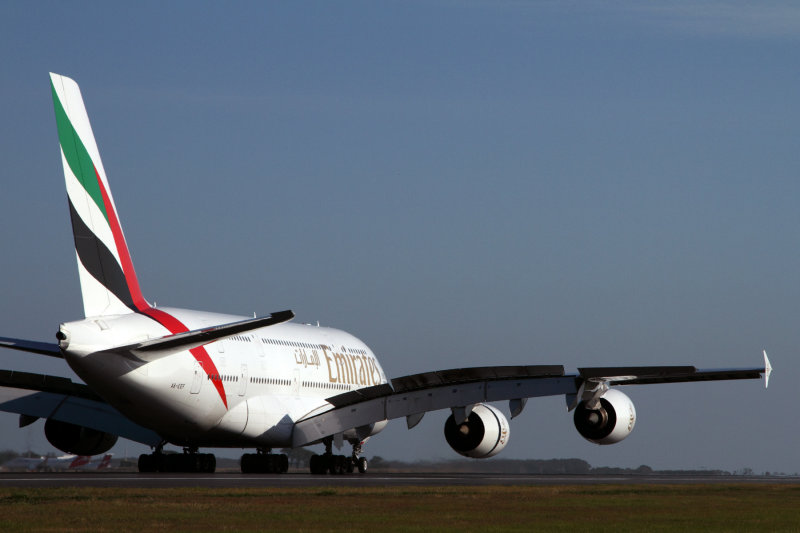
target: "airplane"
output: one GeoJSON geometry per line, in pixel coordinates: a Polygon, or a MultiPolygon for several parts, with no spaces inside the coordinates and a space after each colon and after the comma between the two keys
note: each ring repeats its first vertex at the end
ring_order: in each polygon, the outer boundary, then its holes
{"type": "Polygon", "coordinates": [[[87,468],[91,469],[102,470],[107,469],[111,467],[111,461],[114,454],[108,453],[101,458],[93,459],[88,463],[87,468]]]}
{"type": "Polygon", "coordinates": [[[32,457],[28,457],[18,456],[20,457],[15,457],[3,463],[1,468],[5,471],[19,471],[23,470],[28,471],[36,471],[40,470],[46,461],[46,456],[32,457]]]}
{"type": "Polygon", "coordinates": [[[113,454],[106,454],[102,457],[94,457],[87,455],[79,455],[70,454],[57,457],[46,458],[40,469],[50,470],[100,470],[109,468],[113,454]]]}
{"type": "Polygon", "coordinates": [[[357,337],[339,329],[292,322],[294,315],[289,309],[254,318],[158,306],[143,297],[78,84],[68,77],[50,73],[50,79],[85,317],[59,324],[55,344],[0,336],[0,346],[62,359],[82,380],[12,371],[0,371],[0,411],[19,414],[21,428],[43,417],[45,436],[54,447],[71,454],[90,455],[106,453],[120,437],[151,446],[152,453],[140,455],[138,465],[140,472],[173,471],[214,472],[216,457],[198,450],[213,447],[256,449],[240,457],[241,472],[285,473],[288,457],[271,450],[324,444],[325,452],[311,457],[311,474],[338,474],[367,471],[367,459],[361,455],[365,441],[383,430],[389,420],[405,418],[410,430],[430,411],[450,409],[444,428],[446,441],[459,455],[485,459],[500,453],[509,442],[510,426],[507,416],[492,403],[507,402],[511,419],[520,416],[529,398],[563,395],[580,436],[600,445],[619,443],[632,432],[636,419],[634,404],[619,388],[627,385],[763,378],[767,385],[772,368],[765,350],[759,367],[700,370],[692,366],[655,366],[587,367],[568,374],[562,365],[492,366],[441,370],[388,379],[373,351],[357,337]],[[349,456],[333,454],[346,443],[353,447],[349,456]],[[167,444],[183,447],[183,453],[164,453],[167,444]]]}

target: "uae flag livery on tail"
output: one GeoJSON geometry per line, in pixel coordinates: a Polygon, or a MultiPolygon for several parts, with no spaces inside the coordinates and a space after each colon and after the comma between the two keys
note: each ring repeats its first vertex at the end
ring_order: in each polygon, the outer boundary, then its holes
{"type": "Polygon", "coordinates": [[[106,176],[78,85],[71,79],[51,73],[51,82],[58,132],[81,283],[85,316],[113,315],[141,311],[149,307],[141,293],[108,184],[106,176]]]}
{"type": "MultiPolygon", "coordinates": [[[[51,85],[75,244],[85,316],[90,317],[138,312],[156,321],[173,334],[187,332],[188,328],[179,320],[166,312],[151,307],[142,295],[99,153],[78,85],[70,78],[51,73],[51,85]]],[[[219,373],[204,347],[200,346],[189,350],[210,377],[219,373]]],[[[223,404],[227,405],[225,390],[222,382],[213,380],[223,404]]]]}

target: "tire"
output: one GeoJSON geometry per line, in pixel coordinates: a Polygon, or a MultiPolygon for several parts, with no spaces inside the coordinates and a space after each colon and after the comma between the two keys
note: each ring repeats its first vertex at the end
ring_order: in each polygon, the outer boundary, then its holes
{"type": "Polygon", "coordinates": [[[311,456],[309,464],[311,474],[314,475],[324,474],[324,471],[322,470],[320,456],[315,454],[311,456]]]}
{"type": "Polygon", "coordinates": [[[278,473],[288,473],[289,463],[288,455],[284,454],[282,454],[278,457],[280,457],[279,465],[279,469],[278,473]]]}
{"type": "Polygon", "coordinates": [[[248,473],[252,473],[253,471],[252,465],[251,454],[243,454],[240,461],[240,466],[241,472],[246,474],[248,473]]]}
{"type": "Polygon", "coordinates": [[[342,475],[346,472],[347,468],[346,464],[347,462],[347,457],[340,455],[336,456],[334,460],[335,466],[335,471],[336,475],[342,475]]]}
{"type": "Polygon", "coordinates": [[[368,462],[366,458],[362,457],[358,459],[358,469],[359,473],[363,474],[367,472],[368,466],[368,462]]]}
{"type": "Polygon", "coordinates": [[[149,454],[140,454],[138,461],[138,469],[140,473],[151,473],[156,471],[156,463],[153,456],[149,454]]]}
{"type": "Polygon", "coordinates": [[[208,473],[214,473],[216,466],[216,457],[212,454],[203,454],[200,456],[201,462],[201,472],[208,473]]]}

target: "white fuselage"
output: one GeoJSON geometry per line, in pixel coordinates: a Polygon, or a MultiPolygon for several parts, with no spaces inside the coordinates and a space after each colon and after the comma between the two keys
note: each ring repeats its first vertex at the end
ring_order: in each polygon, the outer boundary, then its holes
{"type": "MultiPolygon", "coordinates": [[[[60,331],[67,337],[62,346],[67,363],[97,393],[131,420],[158,433],[166,440],[177,445],[203,447],[291,447],[293,423],[307,415],[331,407],[326,399],[348,391],[388,382],[373,352],[359,339],[341,330],[304,324],[284,323],[250,331],[211,342],[203,347],[208,357],[202,360],[189,350],[166,354],[144,354],[116,348],[170,335],[166,328],[143,314],[130,314],[97,317],[63,324],[60,331]]],[[[239,321],[246,317],[165,308],[159,310],[177,319],[190,330],[239,321]]],[[[344,433],[344,439],[362,439],[381,430],[386,422],[344,433]]]]}

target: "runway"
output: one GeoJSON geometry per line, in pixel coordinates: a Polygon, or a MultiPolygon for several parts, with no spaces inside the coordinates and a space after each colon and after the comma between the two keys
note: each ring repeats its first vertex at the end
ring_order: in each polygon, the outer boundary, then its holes
{"type": "Polygon", "coordinates": [[[467,474],[459,473],[445,474],[373,473],[338,476],[314,476],[304,473],[291,473],[280,475],[269,475],[229,473],[203,474],[142,474],[131,472],[73,473],[0,473],[0,488],[19,487],[85,487],[158,488],[193,487],[210,488],[260,488],[365,487],[440,486],[483,486],[490,485],[513,486],[627,484],[800,484],[800,477],[790,476],[629,476],[482,474],[467,474]]]}

